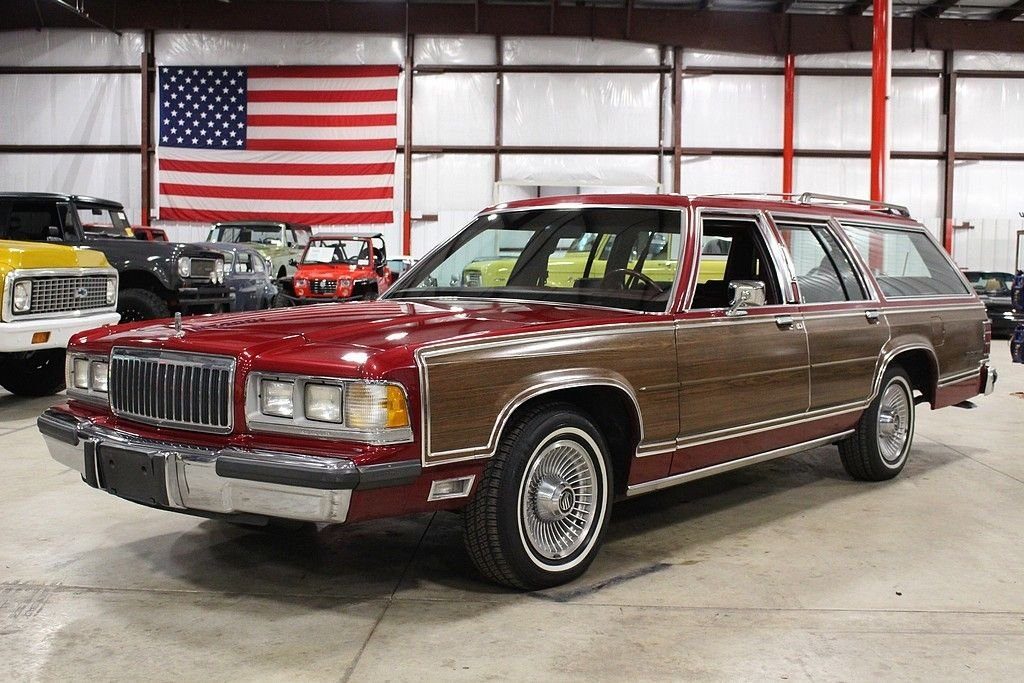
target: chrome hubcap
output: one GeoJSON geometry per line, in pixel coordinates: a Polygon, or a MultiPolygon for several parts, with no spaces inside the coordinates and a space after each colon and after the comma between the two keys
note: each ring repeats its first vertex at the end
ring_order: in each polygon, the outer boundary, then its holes
{"type": "Polygon", "coordinates": [[[902,386],[894,382],[887,387],[881,398],[878,416],[877,441],[882,458],[889,464],[896,464],[902,459],[909,436],[911,421],[911,406],[909,396],[902,386]]]}
{"type": "Polygon", "coordinates": [[[595,521],[597,472],[591,457],[582,445],[575,441],[566,439],[553,442],[537,453],[526,474],[526,483],[522,490],[521,508],[524,530],[531,545],[539,555],[550,560],[565,558],[575,552],[586,539],[595,521]]]}

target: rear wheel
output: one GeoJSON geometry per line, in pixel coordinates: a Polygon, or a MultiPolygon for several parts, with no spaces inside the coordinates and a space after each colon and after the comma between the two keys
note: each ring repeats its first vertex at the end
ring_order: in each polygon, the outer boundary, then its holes
{"type": "Polygon", "coordinates": [[[117,309],[121,316],[120,322],[124,323],[145,320],[167,318],[171,316],[170,308],[164,300],[154,292],[148,290],[135,288],[123,290],[119,295],[117,309]]]}
{"type": "Polygon", "coordinates": [[[915,409],[912,385],[908,375],[902,368],[895,366],[888,369],[883,377],[879,394],[866,410],[856,428],[855,433],[840,443],[839,448],[843,466],[852,478],[868,481],[881,481],[890,479],[898,475],[905,465],[912,443],[915,424],[915,409]]]}
{"type": "Polygon", "coordinates": [[[26,397],[38,397],[56,394],[65,388],[65,349],[48,349],[22,354],[13,354],[0,363],[0,385],[13,394],[26,397]]]}
{"type": "Polygon", "coordinates": [[[475,566],[489,579],[511,587],[532,590],[563,584],[582,575],[596,556],[609,520],[611,506],[612,470],[605,441],[589,417],[567,404],[546,404],[526,413],[510,428],[486,468],[477,491],[464,514],[464,541],[475,566]]]}

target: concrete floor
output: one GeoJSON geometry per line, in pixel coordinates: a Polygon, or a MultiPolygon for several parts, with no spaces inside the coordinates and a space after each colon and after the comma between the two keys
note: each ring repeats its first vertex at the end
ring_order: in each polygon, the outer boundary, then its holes
{"type": "Polygon", "coordinates": [[[22,400],[0,394],[0,680],[132,679],[172,681],[207,679],[347,680],[614,679],[1022,680],[1024,661],[1024,401],[1024,366],[1010,366],[1006,341],[994,343],[993,358],[1002,375],[997,393],[970,410],[921,411],[912,459],[899,479],[880,485],[857,483],[845,477],[833,446],[619,504],[603,551],[589,573],[575,584],[535,595],[509,593],[479,580],[461,548],[458,517],[443,514],[325,529],[285,539],[134,505],[84,486],[77,475],[48,459],[33,420],[52,400],[22,400]]]}

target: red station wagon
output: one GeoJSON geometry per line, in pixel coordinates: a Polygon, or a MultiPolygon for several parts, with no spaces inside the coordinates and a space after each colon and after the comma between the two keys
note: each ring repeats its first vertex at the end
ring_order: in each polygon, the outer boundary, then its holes
{"type": "Polygon", "coordinates": [[[932,236],[901,207],[814,195],[793,199],[621,195],[545,198],[492,207],[417,264],[377,302],[216,316],[173,323],[144,322],[93,331],[73,338],[68,354],[68,403],[47,410],[37,422],[55,459],[80,472],[88,485],[152,507],[259,523],[281,518],[334,524],[438,510],[462,510],[467,550],[481,572],[494,581],[526,590],[556,585],[580,576],[592,561],[607,530],[612,502],[801,451],[835,443],[849,476],[870,481],[890,479],[902,470],[912,447],[916,405],[943,408],[991,391],[997,375],[988,365],[990,329],[983,305],[932,236]],[[464,270],[489,259],[513,260],[500,284],[466,280],[464,270]],[[549,282],[549,264],[558,261],[557,280],[549,282]],[[590,256],[578,254],[580,244],[593,244],[590,256]]]}

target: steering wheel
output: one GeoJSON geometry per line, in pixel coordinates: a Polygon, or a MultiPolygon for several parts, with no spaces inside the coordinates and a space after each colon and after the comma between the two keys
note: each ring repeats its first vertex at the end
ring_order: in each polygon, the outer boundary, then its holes
{"type": "MultiPolygon", "coordinates": [[[[650,287],[656,290],[657,294],[661,294],[665,292],[665,289],[661,287],[658,283],[648,276],[638,271],[626,268],[617,268],[606,273],[609,275],[616,273],[622,273],[625,275],[630,275],[642,281],[650,287]]],[[[624,276],[623,281],[624,286],[626,278],[624,276]]]]}

